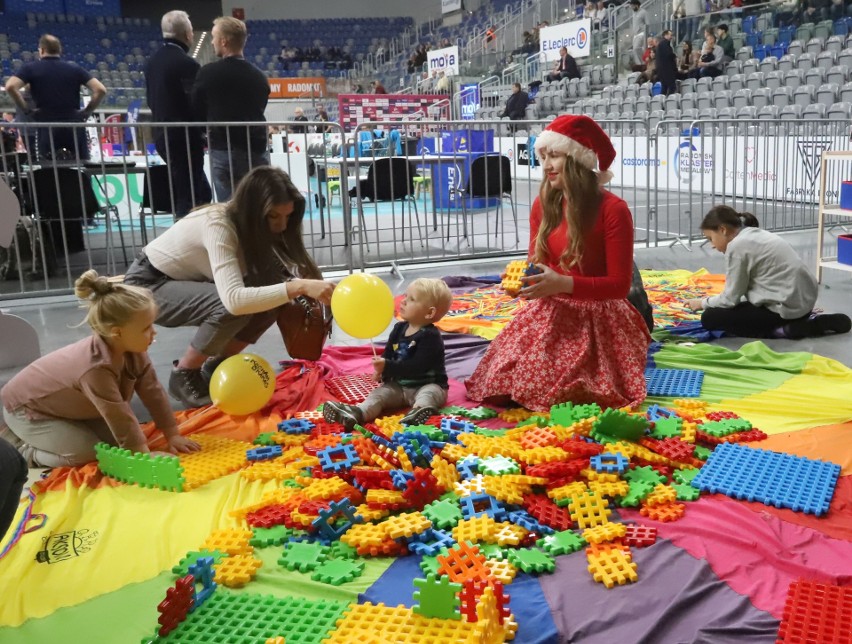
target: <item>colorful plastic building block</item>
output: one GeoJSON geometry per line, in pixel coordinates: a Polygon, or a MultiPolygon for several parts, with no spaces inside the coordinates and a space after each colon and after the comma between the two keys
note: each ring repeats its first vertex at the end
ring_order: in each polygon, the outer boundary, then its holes
{"type": "Polygon", "coordinates": [[[519,569],[529,574],[546,572],[551,574],[555,569],[555,561],[551,555],[541,550],[535,548],[512,549],[508,553],[508,561],[519,569]]]}
{"type": "Polygon", "coordinates": [[[607,409],[600,414],[593,425],[591,436],[600,442],[613,442],[619,440],[638,441],[644,434],[649,425],[646,418],[642,416],[629,414],[616,409],[607,409]]]}
{"type": "Polygon", "coordinates": [[[573,553],[583,548],[587,543],[583,537],[575,532],[570,530],[556,532],[551,535],[546,536],[536,542],[537,546],[548,553],[552,556],[556,556],[573,553]]]}
{"type": "Polygon", "coordinates": [[[412,609],[414,613],[427,617],[445,619],[461,619],[459,594],[463,587],[461,583],[453,583],[446,577],[437,578],[433,575],[429,575],[424,579],[415,579],[412,584],[419,589],[412,594],[415,605],[412,609]]]}
{"type": "Polygon", "coordinates": [[[517,297],[524,285],[523,278],[532,274],[536,274],[542,272],[535,265],[524,260],[514,260],[509,262],[504,270],[505,278],[504,276],[501,285],[502,289],[511,297],[517,297]]]}
{"type": "Polygon", "coordinates": [[[297,570],[301,572],[306,572],[314,570],[327,559],[329,550],[328,547],[317,543],[297,542],[290,542],[285,547],[283,555],[278,559],[278,563],[290,570],[297,570]]]}
{"type": "Polygon", "coordinates": [[[573,526],[573,521],[568,511],[557,505],[545,496],[529,494],[524,497],[524,505],[528,512],[532,516],[541,524],[550,527],[557,531],[563,531],[568,530],[573,526]]]}
{"type": "Polygon", "coordinates": [[[626,545],[634,547],[646,547],[654,544],[657,539],[657,529],[654,527],[644,526],[637,524],[626,524],[626,531],[623,540],[626,545]]]}
{"type": "Polygon", "coordinates": [[[650,436],[657,439],[670,438],[680,436],[682,432],[683,420],[673,416],[668,418],[661,418],[654,421],[650,436]]]}
{"type": "Polygon", "coordinates": [[[183,454],[179,456],[180,463],[184,471],[184,490],[191,490],[243,468],[248,464],[246,457],[247,450],[253,448],[250,443],[217,436],[197,435],[192,438],[202,447],[201,451],[183,454]]]}
{"type": "Polygon", "coordinates": [[[283,451],[281,445],[271,445],[247,450],[246,455],[247,460],[253,462],[273,459],[282,455],[283,451]]]}
{"type": "Polygon", "coordinates": [[[571,501],[568,506],[572,518],[577,524],[580,529],[584,529],[602,524],[607,522],[611,513],[606,499],[596,492],[589,490],[585,494],[572,497],[571,501]]]}
{"type": "Polygon", "coordinates": [[[461,611],[469,622],[479,621],[480,615],[478,611],[478,606],[482,600],[487,590],[491,590],[496,601],[497,613],[497,619],[500,624],[504,623],[511,615],[508,605],[511,597],[503,594],[503,585],[499,580],[480,581],[472,580],[464,583],[460,596],[461,602],[461,611]]]}
{"type": "Polygon", "coordinates": [[[291,418],[280,422],[278,426],[278,431],[290,434],[308,434],[315,427],[314,423],[306,419],[291,418]]]}
{"type": "Polygon", "coordinates": [[[513,459],[501,456],[497,456],[480,460],[478,464],[478,472],[484,475],[497,476],[508,474],[520,474],[521,470],[520,465],[513,459]]]}
{"type": "Polygon", "coordinates": [[[460,499],[461,512],[466,520],[474,517],[486,515],[496,521],[501,521],[505,519],[507,514],[505,508],[493,497],[487,494],[481,493],[470,495],[460,499]]]}
{"type": "Polygon", "coordinates": [[[214,571],[213,567],[214,559],[211,557],[201,557],[189,567],[189,573],[192,577],[194,581],[193,586],[193,602],[189,612],[193,612],[205,603],[215,592],[217,585],[214,580],[214,571]],[[201,589],[198,588],[198,584],[201,584],[201,589]]]}
{"type": "Polygon", "coordinates": [[[496,417],[498,415],[496,411],[488,407],[481,406],[469,409],[462,413],[464,416],[472,420],[485,420],[496,417]]]}
{"type": "Polygon", "coordinates": [[[704,376],[704,372],[699,370],[649,368],[644,371],[648,395],[653,396],[696,398],[700,396],[704,376]]]}
{"type": "Polygon", "coordinates": [[[334,447],[330,447],[317,453],[317,456],[320,461],[320,465],[323,471],[337,473],[349,470],[352,466],[360,464],[361,460],[354,446],[349,444],[334,447]]]}
{"type": "Polygon", "coordinates": [[[595,455],[590,458],[590,466],[597,472],[612,474],[622,474],[627,468],[630,460],[619,453],[607,453],[595,455]]]}
{"type": "Polygon", "coordinates": [[[108,476],[125,483],[138,485],[142,487],[155,488],[172,491],[183,491],[185,487],[184,469],[177,457],[163,456],[153,456],[149,454],[135,453],[129,450],[111,446],[106,443],[97,443],[95,448],[99,469],[108,476]]]}
{"type": "Polygon", "coordinates": [[[313,580],[337,586],[350,582],[362,575],[365,568],[364,562],[360,561],[353,561],[349,559],[335,559],[325,561],[316,568],[312,574],[313,580]]]}
{"type": "Polygon", "coordinates": [[[252,549],[248,542],[253,535],[250,530],[236,529],[223,529],[212,531],[200,548],[204,550],[219,551],[228,555],[233,556],[243,554],[252,554],[252,549]]]}
{"type": "Polygon", "coordinates": [[[253,534],[248,543],[253,547],[266,547],[276,545],[281,545],[287,542],[288,539],[295,534],[295,531],[282,525],[278,525],[270,528],[257,527],[253,528],[253,534]]]}
{"type": "Polygon", "coordinates": [[[357,509],[350,503],[348,497],[338,501],[332,501],[329,505],[328,509],[323,509],[318,512],[318,518],[313,521],[311,525],[317,531],[319,535],[330,540],[336,540],[354,525],[363,521],[362,517],[356,514],[357,509]]]}
{"type": "Polygon", "coordinates": [[[177,580],[174,586],[167,590],[165,599],[157,605],[157,610],[160,614],[158,622],[161,626],[158,631],[159,637],[164,637],[177,628],[180,623],[184,621],[193,608],[193,598],[195,581],[192,575],[187,575],[177,580]]]}
{"type": "Polygon", "coordinates": [[[364,401],[372,390],[378,386],[378,383],[373,379],[372,374],[355,374],[353,375],[345,375],[327,379],[324,384],[329,395],[347,404],[355,405],[364,401]]]}
{"type": "Polygon", "coordinates": [[[797,580],[790,585],[779,629],[777,642],[785,644],[806,644],[814,642],[838,644],[852,644],[852,587],[828,585],[808,580],[797,580]]]}
{"type": "Polygon", "coordinates": [[[737,499],[761,502],[768,505],[820,516],[828,511],[841,468],[837,464],[729,443],[725,443],[716,448],[691,484],[702,491],[725,494],[737,499]]]}
{"type": "Polygon", "coordinates": [[[631,557],[619,548],[608,548],[600,550],[593,554],[587,554],[588,569],[596,582],[603,583],[608,589],[617,585],[621,585],[638,580],[637,565],[632,561],[631,557]]]}
{"type": "Polygon", "coordinates": [[[477,546],[472,546],[462,542],[447,551],[447,555],[439,555],[437,559],[439,566],[439,573],[448,576],[453,582],[462,582],[473,579],[478,580],[488,579],[489,571],[485,564],[486,559],[480,552],[477,546]]]}
{"type": "Polygon", "coordinates": [[[200,559],[206,557],[211,557],[214,561],[214,565],[219,563],[226,555],[218,551],[203,550],[188,552],[186,556],[181,559],[177,565],[173,566],[172,571],[175,575],[182,577],[189,574],[189,568],[200,559]]]}
{"type": "Polygon", "coordinates": [[[243,586],[250,582],[255,576],[257,569],[262,566],[262,561],[246,555],[238,555],[233,557],[228,557],[215,567],[215,581],[219,584],[232,588],[238,588],[243,586]]]}

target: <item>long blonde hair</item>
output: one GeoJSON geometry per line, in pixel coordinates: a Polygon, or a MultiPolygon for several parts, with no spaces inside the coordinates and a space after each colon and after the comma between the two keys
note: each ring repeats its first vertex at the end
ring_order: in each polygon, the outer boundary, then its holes
{"type": "Polygon", "coordinates": [[[136,313],[149,310],[156,305],[151,292],[145,288],[119,283],[112,283],[105,277],[101,276],[94,270],[90,269],[83,273],[75,282],[75,295],[82,300],[87,313],[84,321],[100,336],[109,337],[111,327],[125,325],[136,313]]]}
{"type": "Polygon", "coordinates": [[[546,176],[540,186],[540,201],[542,209],[542,220],[536,239],[534,259],[536,263],[546,263],[551,260],[547,242],[549,235],[560,226],[564,218],[567,222],[568,246],[559,258],[559,266],[566,271],[580,263],[584,252],[585,236],[596,220],[602,195],[597,175],[569,155],[566,159],[562,171],[562,185],[568,187],[564,190],[552,188],[546,176]],[[567,201],[563,214],[563,197],[567,201]]]}

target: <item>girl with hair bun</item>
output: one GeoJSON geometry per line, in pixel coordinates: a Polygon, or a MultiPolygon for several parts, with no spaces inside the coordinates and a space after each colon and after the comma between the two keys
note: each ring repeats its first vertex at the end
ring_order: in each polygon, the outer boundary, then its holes
{"type": "Polygon", "coordinates": [[[104,442],[137,452],[149,452],[146,438],[130,405],[134,391],[149,411],[156,425],[167,439],[170,453],[197,451],[201,447],[197,443],[180,435],[165,392],[158,381],[147,351],[156,334],[153,324],[158,311],[150,292],[142,288],[111,282],[89,269],[75,282],[75,294],[82,300],[87,311],[85,320],[94,332],[91,336],[40,358],[25,368],[0,390],[4,418],[9,431],[1,431],[0,435],[15,445],[31,466],[55,467],[80,465],[96,460],[95,444],[104,442]]]}
{"type": "Polygon", "coordinates": [[[714,206],[703,219],[700,228],[715,249],[725,254],[726,266],[726,282],[724,291],[716,296],[687,300],[686,305],[693,310],[703,310],[701,321],[705,329],[723,331],[740,337],[797,339],[820,336],[830,333],[847,333],[852,326],[849,317],[843,314],[812,315],[812,311],[817,299],[818,287],[816,280],[790,245],[778,235],[759,228],[758,218],[749,213],[740,213],[728,206],[714,206]]]}

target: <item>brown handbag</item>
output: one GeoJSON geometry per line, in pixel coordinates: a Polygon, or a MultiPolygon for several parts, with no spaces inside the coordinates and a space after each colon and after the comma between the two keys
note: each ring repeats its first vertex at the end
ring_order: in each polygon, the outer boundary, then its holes
{"type": "Polygon", "coordinates": [[[277,322],[287,351],[291,358],[315,361],[320,358],[325,341],[331,335],[332,319],[330,308],[315,300],[304,296],[301,296],[281,306],[277,322]]]}

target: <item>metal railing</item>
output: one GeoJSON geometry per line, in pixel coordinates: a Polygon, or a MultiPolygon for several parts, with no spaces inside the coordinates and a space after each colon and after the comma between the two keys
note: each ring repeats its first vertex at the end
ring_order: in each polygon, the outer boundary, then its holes
{"type": "MultiPolygon", "coordinates": [[[[397,121],[365,123],[348,132],[336,123],[286,122],[223,124],[11,124],[20,132],[20,150],[2,149],[0,174],[20,199],[19,212],[0,212],[0,217],[14,220],[18,229],[10,248],[0,250],[0,299],[70,292],[74,278],[90,266],[111,275],[121,274],[143,246],[173,223],[181,198],[199,206],[208,201],[203,183],[215,179],[209,154],[193,138],[226,127],[227,158],[236,159],[236,144],[256,128],[274,127],[292,131],[269,137],[268,162],[287,171],[307,199],[303,230],[306,247],[323,270],[345,270],[523,254],[529,241],[528,212],[538,192],[543,173],[533,153],[534,140],[549,121],[435,120],[426,114],[397,121]],[[470,181],[475,161],[494,157],[508,160],[509,175],[489,175],[484,183],[500,189],[489,197],[477,197],[470,181]],[[393,166],[381,185],[395,185],[393,172],[408,174],[401,192],[382,199],[376,178],[384,163],[393,166]],[[175,171],[187,157],[201,164],[201,174],[175,171]],[[376,130],[385,136],[361,142],[362,132],[376,130]],[[293,133],[292,129],[328,128],[326,132],[293,133]]],[[[618,152],[609,189],[626,201],[633,212],[636,242],[647,247],[681,243],[688,246],[701,235],[697,223],[710,206],[723,202],[754,213],[764,227],[777,231],[812,228],[816,222],[821,151],[850,149],[848,121],[712,118],[665,120],[660,113],[648,119],[607,119],[596,115],[618,152]]],[[[837,202],[840,182],[852,175],[852,168],[837,163],[827,181],[829,202],[837,202]]],[[[236,180],[241,171],[233,161],[228,173],[236,180]]]]}

